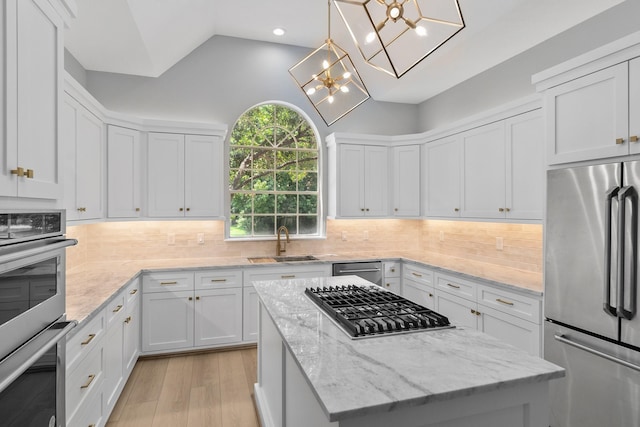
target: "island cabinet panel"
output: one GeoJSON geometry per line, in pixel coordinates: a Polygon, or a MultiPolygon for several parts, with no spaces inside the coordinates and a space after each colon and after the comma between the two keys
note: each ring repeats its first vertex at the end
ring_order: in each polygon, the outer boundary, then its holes
{"type": "Polygon", "coordinates": [[[248,286],[243,288],[243,342],[256,342],[258,338],[258,296],[254,286],[248,286]]]}
{"type": "Polygon", "coordinates": [[[255,388],[256,400],[261,416],[261,425],[265,427],[278,427],[284,425],[283,410],[284,406],[284,390],[283,377],[285,373],[283,367],[283,359],[285,355],[284,344],[279,334],[277,327],[269,316],[264,306],[259,305],[259,327],[257,384],[255,388]]]}

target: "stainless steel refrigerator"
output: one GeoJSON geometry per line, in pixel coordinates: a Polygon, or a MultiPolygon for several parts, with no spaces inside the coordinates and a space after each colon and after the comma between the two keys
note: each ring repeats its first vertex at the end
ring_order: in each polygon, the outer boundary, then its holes
{"type": "Polygon", "coordinates": [[[551,170],[547,173],[547,211],[545,231],[545,303],[544,358],[565,368],[567,377],[550,382],[551,427],[567,427],[640,426],[640,317],[637,313],[638,263],[638,193],[640,189],[640,162],[624,162],[551,170]]]}

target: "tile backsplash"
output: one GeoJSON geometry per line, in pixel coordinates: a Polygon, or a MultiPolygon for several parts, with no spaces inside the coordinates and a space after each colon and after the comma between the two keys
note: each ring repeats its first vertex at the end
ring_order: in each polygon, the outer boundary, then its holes
{"type": "MultiPolygon", "coordinates": [[[[542,226],[538,224],[511,224],[480,222],[383,219],[377,220],[367,219],[363,220],[327,220],[326,239],[294,240],[287,245],[287,255],[320,254],[371,253],[392,255],[402,253],[431,252],[447,256],[463,258],[535,272],[542,272],[542,226]],[[502,250],[496,249],[496,238],[502,239],[502,250]]],[[[224,220],[196,220],[191,221],[144,221],[110,222],[67,226],[67,236],[78,239],[80,244],[67,250],[67,259],[70,266],[87,262],[154,259],[268,256],[275,255],[275,241],[224,241],[224,220]],[[204,236],[204,243],[199,245],[196,238],[201,232],[204,236]]]]}

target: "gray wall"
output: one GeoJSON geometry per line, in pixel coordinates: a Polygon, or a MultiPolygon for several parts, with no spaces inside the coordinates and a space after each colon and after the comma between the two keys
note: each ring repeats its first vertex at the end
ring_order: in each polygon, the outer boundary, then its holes
{"type": "Polygon", "coordinates": [[[640,0],[628,0],[606,11],[601,14],[546,41],[430,99],[419,105],[419,131],[430,130],[466,117],[534,93],[536,88],[531,84],[531,75],[632,33],[640,30],[640,0]]]}
{"type": "Polygon", "coordinates": [[[250,107],[263,102],[275,100],[290,103],[304,110],[317,126],[322,139],[331,132],[352,132],[391,135],[417,132],[418,105],[377,102],[370,99],[330,127],[327,127],[288,72],[289,68],[306,56],[311,50],[290,46],[215,35],[192,52],[158,78],[154,78],[89,71],[87,73],[87,90],[108,109],[143,117],[224,123],[231,128],[239,116],[250,107]]]}
{"type": "Polygon", "coordinates": [[[64,67],[67,72],[77,81],[84,87],[86,88],[87,84],[87,72],[84,68],[66,48],[64,51],[64,67]]]}

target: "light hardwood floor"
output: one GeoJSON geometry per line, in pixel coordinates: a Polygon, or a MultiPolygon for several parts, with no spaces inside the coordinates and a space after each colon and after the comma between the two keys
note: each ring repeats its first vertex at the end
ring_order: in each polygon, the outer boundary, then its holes
{"type": "Polygon", "coordinates": [[[243,349],[183,355],[161,358],[139,359],[105,427],[260,427],[252,399],[253,385],[256,381],[256,348],[243,349]]]}

